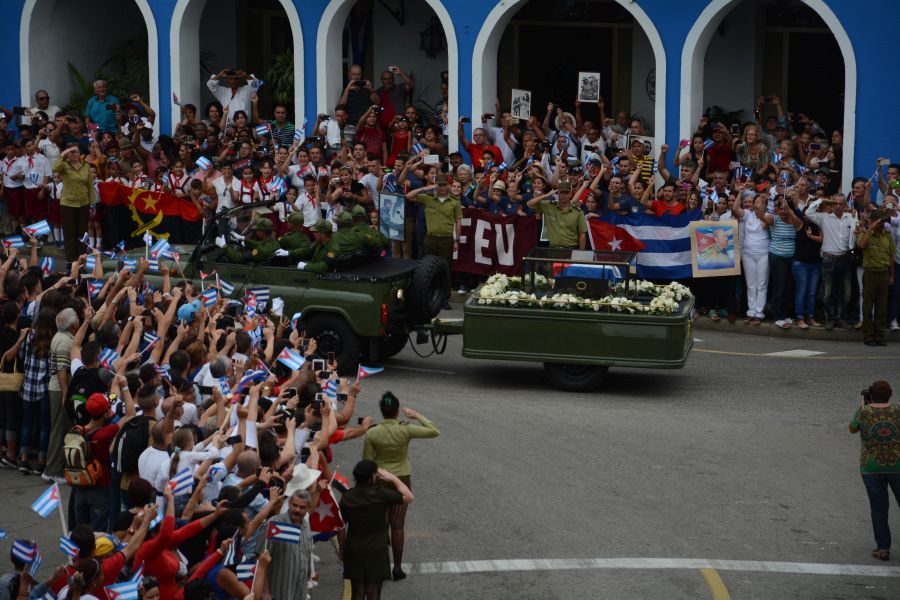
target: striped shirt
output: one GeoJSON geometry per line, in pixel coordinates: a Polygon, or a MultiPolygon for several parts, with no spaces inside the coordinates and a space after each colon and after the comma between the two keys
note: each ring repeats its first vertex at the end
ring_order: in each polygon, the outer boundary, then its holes
{"type": "Polygon", "coordinates": [[[794,256],[796,244],[796,229],[794,225],[784,221],[776,215],[774,219],[774,224],[771,228],[771,241],[769,247],[769,253],[778,256],[786,258],[791,258],[794,256]]]}
{"type": "Polygon", "coordinates": [[[273,600],[283,600],[302,599],[306,598],[313,544],[312,535],[306,518],[302,524],[303,533],[298,544],[272,541],[265,545],[268,522],[285,523],[291,523],[289,515],[284,513],[268,519],[257,542],[257,555],[261,554],[264,547],[268,549],[272,560],[267,572],[270,593],[273,600]]]}

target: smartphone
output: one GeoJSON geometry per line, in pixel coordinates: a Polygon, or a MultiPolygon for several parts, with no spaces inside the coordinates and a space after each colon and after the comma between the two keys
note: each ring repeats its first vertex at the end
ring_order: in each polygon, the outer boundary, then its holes
{"type": "Polygon", "coordinates": [[[26,108],[21,106],[13,106],[12,109],[12,114],[18,116],[22,116],[26,114],[26,108]]]}
{"type": "Polygon", "coordinates": [[[393,73],[399,72],[399,68],[397,66],[391,65],[389,67],[388,65],[388,70],[393,73]]]}
{"type": "Polygon", "coordinates": [[[763,102],[767,103],[771,103],[773,99],[773,97],[771,96],[764,96],[763,98],[763,102]]]}
{"type": "Polygon", "coordinates": [[[295,397],[297,395],[297,391],[296,388],[288,388],[284,393],[284,397],[289,398],[295,397]]]}
{"type": "Polygon", "coordinates": [[[740,126],[737,124],[732,124],[731,129],[731,135],[736,136],[740,134],[740,126]]]}
{"type": "Polygon", "coordinates": [[[429,154],[424,156],[423,164],[428,165],[436,165],[440,164],[440,157],[435,154],[429,154]]]}
{"type": "Polygon", "coordinates": [[[469,123],[471,122],[471,118],[469,117],[462,117],[460,120],[460,122],[465,123],[469,123]]]}
{"type": "Polygon", "coordinates": [[[814,144],[810,144],[810,149],[814,150],[818,150],[821,149],[821,145],[817,143],[812,143],[814,144]]]}
{"type": "Polygon", "coordinates": [[[328,352],[327,355],[327,360],[329,364],[334,363],[336,362],[335,357],[335,353],[333,352],[328,352]]]}
{"type": "Polygon", "coordinates": [[[348,394],[344,393],[338,393],[336,396],[336,400],[342,402],[346,402],[348,398],[348,394]]]}
{"type": "Polygon", "coordinates": [[[225,440],[228,445],[233,445],[241,443],[242,439],[241,434],[236,434],[238,435],[231,436],[229,437],[225,440]]]}
{"type": "Polygon", "coordinates": [[[358,425],[362,425],[364,420],[364,417],[358,417],[357,422],[358,425]]]}
{"type": "Polygon", "coordinates": [[[482,116],[486,119],[493,119],[497,116],[493,113],[486,113],[482,116]]]}
{"type": "Polygon", "coordinates": [[[313,370],[317,372],[319,372],[325,370],[325,360],[323,359],[314,359],[313,362],[313,370]]]}

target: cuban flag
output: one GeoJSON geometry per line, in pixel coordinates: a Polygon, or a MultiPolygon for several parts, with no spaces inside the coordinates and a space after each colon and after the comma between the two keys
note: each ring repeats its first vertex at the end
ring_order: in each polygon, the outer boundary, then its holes
{"type": "Polygon", "coordinates": [[[270,134],[270,128],[267,122],[266,124],[257,125],[255,129],[257,136],[265,136],[270,134]]]}
{"type": "Polygon", "coordinates": [[[80,241],[86,246],[91,249],[93,248],[91,242],[89,234],[85,232],[82,237],[80,241]]]}
{"type": "Polygon", "coordinates": [[[289,523],[279,522],[269,522],[267,530],[267,539],[273,542],[280,542],[298,544],[302,536],[302,528],[289,523]]]}
{"type": "Polygon", "coordinates": [[[86,280],[87,291],[89,295],[92,299],[98,295],[101,290],[103,286],[103,282],[99,280],[86,280]]]}
{"type": "Polygon", "coordinates": [[[255,300],[252,298],[246,298],[245,301],[245,313],[247,317],[251,318],[255,317],[257,313],[256,304],[255,300]]]}
{"type": "Polygon", "coordinates": [[[226,280],[218,277],[217,274],[217,279],[220,288],[224,296],[230,296],[234,291],[234,285],[226,280]]]}
{"type": "Polygon", "coordinates": [[[151,256],[155,256],[157,257],[169,251],[172,248],[167,239],[161,237],[149,248],[149,252],[151,256]]]}
{"type": "Polygon", "coordinates": [[[703,146],[704,150],[708,150],[714,145],[714,141],[712,139],[708,138],[704,141],[703,146]]]}
{"type": "Polygon", "coordinates": [[[270,183],[270,188],[279,196],[284,195],[287,190],[287,186],[285,181],[282,177],[278,176],[274,176],[270,183]]]}
{"type": "Polygon", "coordinates": [[[317,533],[332,533],[340,530],[344,528],[344,522],[338,505],[333,496],[329,487],[326,487],[321,493],[319,499],[319,503],[315,511],[310,513],[310,530],[317,533]]]}
{"type": "Polygon", "coordinates": [[[163,509],[160,505],[158,508],[156,517],[150,522],[149,529],[151,530],[157,526],[161,523],[165,515],[163,509]]]}
{"type": "Polygon", "coordinates": [[[237,530],[231,539],[231,543],[229,546],[227,551],[222,560],[222,566],[229,567],[238,564],[238,558],[241,542],[241,532],[237,530]]]}
{"type": "Polygon", "coordinates": [[[92,272],[96,266],[96,258],[93,254],[86,257],[85,266],[87,270],[92,272]]]}
{"type": "Polygon", "coordinates": [[[34,560],[38,553],[37,547],[36,543],[29,540],[15,539],[11,551],[13,557],[22,562],[29,564],[34,560]]]}
{"type": "Polygon", "coordinates": [[[257,311],[264,312],[270,299],[270,291],[268,287],[250,287],[247,291],[248,295],[252,296],[255,299],[257,311]]]}
{"type": "Polygon", "coordinates": [[[43,220],[33,224],[22,228],[23,230],[31,236],[35,237],[43,235],[50,235],[51,229],[47,221],[43,220]]]}
{"type": "Polygon", "coordinates": [[[383,372],[384,368],[374,367],[368,367],[360,365],[358,369],[357,376],[357,380],[361,380],[367,377],[383,372]]]}
{"type": "Polygon", "coordinates": [[[418,142],[412,145],[412,152],[417,155],[423,151],[424,149],[425,151],[425,145],[421,143],[418,142]]]}
{"type": "Polygon", "coordinates": [[[148,260],[148,271],[153,272],[159,272],[160,270],[159,261],[158,257],[151,256],[148,260]]]}
{"type": "Polygon", "coordinates": [[[58,484],[54,484],[45,491],[30,507],[43,518],[47,518],[50,514],[60,506],[60,493],[58,484]]]}
{"type": "Polygon", "coordinates": [[[218,299],[218,290],[212,287],[205,289],[202,293],[204,307],[208,308],[214,306],[218,299]]]}
{"type": "Polygon", "coordinates": [[[114,349],[108,348],[104,348],[101,352],[99,359],[100,365],[108,369],[112,369],[112,366],[115,361],[121,357],[114,349]]]}
{"type": "Polygon", "coordinates": [[[327,397],[333,401],[336,401],[337,395],[337,382],[332,379],[328,379],[325,383],[322,388],[322,393],[327,397]]]}
{"type": "Polygon", "coordinates": [[[625,215],[610,214],[606,217],[606,221],[621,228],[644,245],[644,249],[636,254],[636,269],[638,278],[665,280],[689,279],[692,275],[691,261],[690,222],[702,219],[702,212],[698,209],[678,215],[663,215],[658,217],[641,213],[625,215]]]}
{"type": "Polygon", "coordinates": [[[219,378],[219,388],[224,398],[227,399],[231,398],[233,394],[227,379],[226,377],[219,378]]]}
{"type": "Polygon", "coordinates": [[[350,484],[349,479],[339,473],[340,472],[335,471],[333,475],[330,483],[333,488],[342,493],[343,493],[350,489],[350,484]]]}
{"type": "Polygon", "coordinates": [[[35,548],[35,554],[34,558],[31,562],[29,569],[29,573],[32,579],[36,579],[42,562],[42,557],[40,551],[35,548]]]}
{"type": "Polygon", "coordinates": [[[212,163],[210,159],[209,159],[204,156],[201,156],[196,159],[195,163],[198,168],[203,171],[208,171],[212,167],[212,163]]]}
{"type": "Polygon", "coordinates": [[[2,238],[3,247],[8,248],[12,247],[15,248],[21,248],[25,247],[25,243],[22,236],[10,236],[2,238]]]}
{"type": "Polygon", "coordinates": [[[126,248],[125,241],[121,240],[116,246],[117,249],[124,254],[126,252],[126,248]]]}
{"type": "Polygon", "coordinates": [[[497,171],[500,172],[501,172],[507,169],[508,167],[507,163],[504,161],[500,163],[501,164],[497,167],[497,171]]]}
{"type": "Polygon", "coordinates": [[[54,259],[48,256],[43,258],[41,265],[41,270],[45,276],[49,275],[53,272],[54,268],[54,259]]]}
{"type": "Polygon", "coordinates": [[[71,558],[75,558],[79,552],[79,548],[68,538],[63,535],[60,539],[60,543],[59,547],[62,553],[71,558]]]}
{"type": "Polygon", "coordinates": [[[245,559],[235,567],[236,578],[243,583],[251,582],[254,578],[256,573],[256,568],[257,562],[255,558],[251,557],[245,559]]]}
{"type": "Polygon", "coordinates": [[[139,600],[139,591],[140,581],[130,581],[107,586],[104,587],[109,600],[139,600]]]}
{"type": "Polygon", "coordinates": [[[287,347],[286,346],[277,357],[277,361],[283,364],[293,371],[301,369],[305,361],[301,355],[287,347]]]}
{"type": "MultiPolygon", "coordinates": [[[[140,583],[143,577],[144,569],[146,562],[142,562],[129,580],[129,582],[136,582],[140,583]]],[[[116,550],[120,550],[119,545],[123,548],[125,547],[125,544],[121,544],[115,536],[111,536],[110,534],[106,534],[106,537],[111,539],[116,547],[116,550]]],[[[180,551],[178,553],[180,556],[180,551]]]]}
{"type": "Polygon", "coordinates": [[[164,378],[169,378],[170,365],[166,364],[167,365],[154,365],[154,369],[157,375],[164,378]]]}
{"type": "Polygon", "coordinates": [[[294,134],[293,137],[294,141],[299,141],[303,139],[304,135],[305,124],[304,122],[304,127],[299,128],[295,128],[294,134]]]}
{"type": "Polygon", "coordinates": [[[122,260],[123,264],[123,270],[126,269],[132,272],[136,272],[137,268],[137,259],[130,259],[126,258],[122,260]]]}
{"type": "Polygon", "coordinates": [[[175,496],[183,495],[192,492],[194,485],[194,479],[190,468],[185,468],[177,473],[169,482],[169,486],[175,496]]]}
{"type": "Polygon", "coordinates": [[[296,312],[292,317],[290,323],[291,321],[291,326],[295,331],[299,331],[298,326],[299,321],[302,317],[302,313],[300,312],[296,312]]]}
{"type": "Polygon", "coordinates": [[[244,375],[240,381],[237,388],[238,392],[249,385],[261,382],[265,380],[267,376],[267,372],[264,370],[251,370],[244,375]]]}

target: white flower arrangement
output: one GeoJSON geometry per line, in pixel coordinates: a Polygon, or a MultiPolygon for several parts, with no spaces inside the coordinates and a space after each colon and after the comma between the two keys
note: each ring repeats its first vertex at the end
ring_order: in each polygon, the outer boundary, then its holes
{"type": "MultiPolygon", "coordinates": [[[[672,314],[679,310],[681,300],[692,297],[689,288],[675,281],[663,287],[644,280],[631,281],[630,289],[643,293],[648,293],[654,296],[648,304],[618,295],[609,295],[600,299],[588,299],[573,294],[557,292],[551,295],[545,294],[539,297],[534,293],[529,293],[517,288],[522,285],[523,278],[498,274],[490,277],[480,288],[474,298],[479,305],[502,305],[514,307],[527,307],[550,308],[561,310],[586,310],[627,313],[672,314]]],[[[553,280],[540,275],[535,275],[535,287],[553,288],[553,280]]],[[[619,284],[614,287],[614,291],[624,292],[624,285],[619,284]]]]}

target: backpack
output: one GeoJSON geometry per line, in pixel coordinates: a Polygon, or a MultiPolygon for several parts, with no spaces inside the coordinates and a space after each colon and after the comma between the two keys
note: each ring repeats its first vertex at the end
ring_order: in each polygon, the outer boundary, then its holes
{"type": "Polygon", "coordinates": [[[128,421],[121,429],[116,436],[113,443],[111,457],[111,468],[121,474],[127,473],[138,474],[138,460],[141,454],[150,444],[149,426],[156,421],[147,416],[137,416],[128,421]]]}
{"type": "Polygon", "coordinates": [[[72,423],[84,426],[90,421],[90,417],[85,410],[85,403],[88,397],[95,392],[104,393],[108,392],[108,386],[104,385],[99,375],[99,368],[80,367],[73,375],[67,390],[64,403],[64,409],[72,423]]]}
{"type": "Polygon", "coordinates": [[[68,484],[74,487],[95,487],[103,473],[102,465],[93,457],[90,435],[85,427],[76,424],[64,437],[64,476],[68,484]]]}

